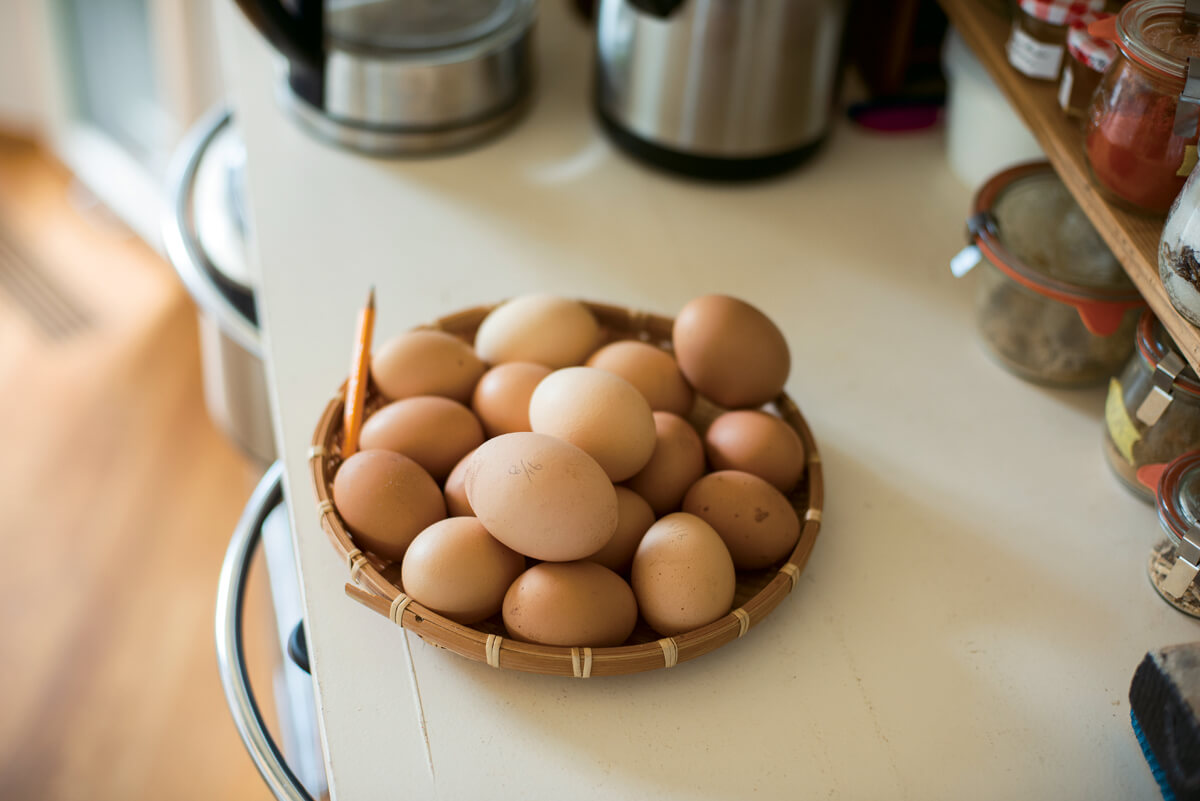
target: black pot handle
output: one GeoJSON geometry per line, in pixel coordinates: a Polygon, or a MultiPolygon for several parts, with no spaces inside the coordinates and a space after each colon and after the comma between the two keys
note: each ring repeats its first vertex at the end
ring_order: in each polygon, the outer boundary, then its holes
{"type": "Polygon", "coordinates": [[[322,71],[324,62],[323,0],[300,0],[296,3],[297,11],[294,15],[278,0],[234,0],[248,19],[269,42],[277,50],[291,62],[314,72],[322,71]]]}
{"type": "Polygon", "coordinates": [[[628,0],[629,4],[640,10],[644,13],[663,19],[670,17],[673,14],[683,5],[686,0],[628,0]]]}

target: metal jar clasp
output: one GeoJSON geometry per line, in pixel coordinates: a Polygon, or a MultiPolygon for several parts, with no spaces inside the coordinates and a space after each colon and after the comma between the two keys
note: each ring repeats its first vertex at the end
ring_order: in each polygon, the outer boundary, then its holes
{"type": "Polygon", "coordinates": [[[1183,359],[1175,352],[1171,352],[1156,364],[1152,379],[1153,386],[1136,411],[1137,419],[1148,426],[1153,425],[1159,421],[1173,400],[1174,381],[1185,366],[1183,359]]]}

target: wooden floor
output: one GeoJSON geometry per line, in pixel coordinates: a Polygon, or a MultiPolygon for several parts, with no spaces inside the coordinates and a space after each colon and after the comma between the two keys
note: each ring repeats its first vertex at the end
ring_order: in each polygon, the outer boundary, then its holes
{"type": "MultiPolygon", "coordinates": [[[[91,324],[62,339],[47,337],[21,303],[0,288],[0,690],[0,799],[19,801],[170,799],[268,799],[268,794],[238,739],[224,702],[215,665],[212,624],[216,581],[225,545],[256,478],[255,471],[208,421],[202,403],[195,317],[190,301],[167,264],[129,233],[76,208],[68,174],[30,144],[0,138],[0,236],[13,241],[85,311],[91,324]]],[[[271,634],[260,592],[247,639],[268,642],[271,634]]],[[[275,655],[262,648],[253,669],[264,683],[275,655]]]]}

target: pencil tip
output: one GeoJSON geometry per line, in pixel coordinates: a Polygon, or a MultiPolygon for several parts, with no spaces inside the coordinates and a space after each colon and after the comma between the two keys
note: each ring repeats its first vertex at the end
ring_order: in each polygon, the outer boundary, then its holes
{"type": "Polygon", "coordinates": [[[373,284],[370,288],[367,303],[368,307],[373,309],[375,305],[375,288],[373,284]]]}

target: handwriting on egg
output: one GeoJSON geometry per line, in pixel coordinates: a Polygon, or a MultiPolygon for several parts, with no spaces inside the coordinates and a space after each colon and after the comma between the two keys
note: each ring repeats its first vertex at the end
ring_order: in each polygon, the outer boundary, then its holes
{"type": "Polygon", "coordinates": [[[533,463],[525,460],[522,460],[509,466],[508,473],[515,476],[524,475],[531,484],[533,480],[534,473],[542,470],[543,466],[539,463],[533,463]]]}

